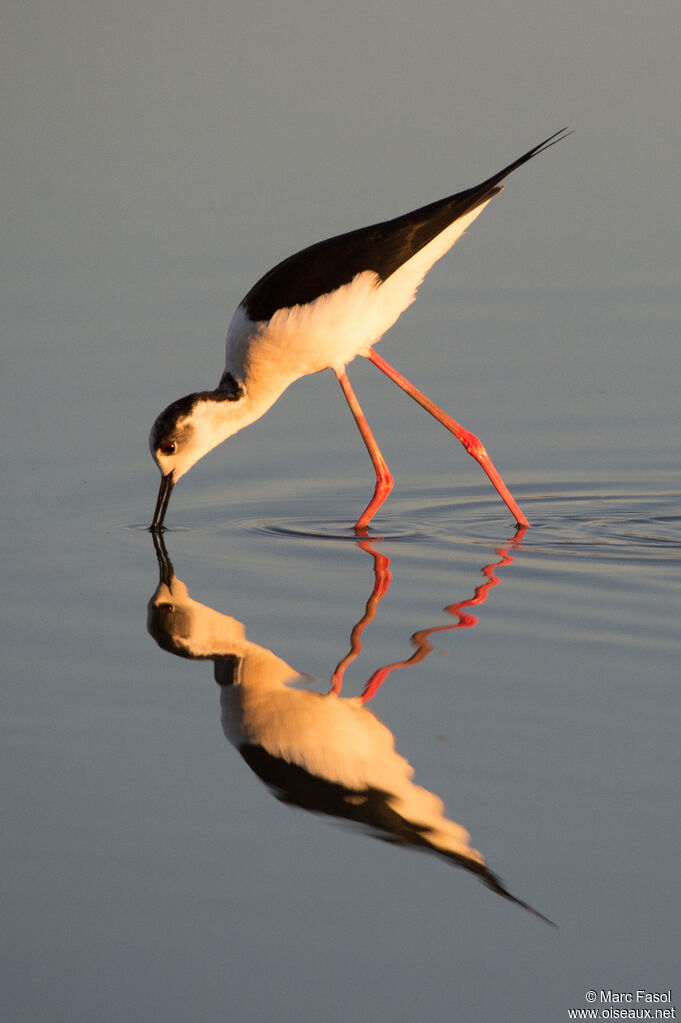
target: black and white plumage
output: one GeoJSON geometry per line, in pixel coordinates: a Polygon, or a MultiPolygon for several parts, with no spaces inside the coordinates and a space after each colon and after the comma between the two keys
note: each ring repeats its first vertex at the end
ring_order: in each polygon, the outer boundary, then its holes
{"type": "Polygon", "coordinates": [[[308,247],[284,260],[263,276],[240,303],[228,329],[225,371],[216,390],[197,392],[172,403],[157,419],[151,431],[150,448],[162,478],[151,531],[161,531],[170,494],[175,483],[203,455],[245,426],[261,417],[295,379],[330,368],[336,373],[371,456],[376,472],[376,492],[357,524],[358,531],[364,530],[391,488],[393,481],[349,384],[344,368],[358,355],[367,357],[452,431],[485,470],[520,526],[528,524],[478,439],[448,417],[373,351],[373,347],[414,299],[418,287],[435,262],[449,250],[502,187],[501,181],[524,163],[567,136],[564,129],[540,143],[481,184],[388,221],[343,234],[308,247]]]}

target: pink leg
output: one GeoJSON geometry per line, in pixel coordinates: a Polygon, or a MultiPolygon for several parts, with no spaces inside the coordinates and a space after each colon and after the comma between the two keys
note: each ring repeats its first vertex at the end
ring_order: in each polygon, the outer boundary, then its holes
{"type": "Polygon", "coordinates": [[[337,373],[339,382],[369,453],[376,473],[376,484],[373,497],[355,525],[355,532],[360,533],[366,533],[367,526],[390,492],[393,486],[393,478],[374,438],[345,372],[337,373]]]}
{"type": "Polygon", "coordinates": [[[371,362],[379,368],[394,382],[449,430],[462,444],[467,451],[480,465],[487,475],[519,526],[529,526],[529,522],[518,506],[493,464],[484,446],[479,439],[446,414],[427,397],[375,352],[371,350],[368,356],[371,362]]]}

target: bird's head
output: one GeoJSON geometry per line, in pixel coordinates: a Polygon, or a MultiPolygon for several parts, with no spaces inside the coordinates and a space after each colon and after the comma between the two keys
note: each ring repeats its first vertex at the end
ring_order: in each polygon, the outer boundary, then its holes
{"type": "Polygon", "coordinates": [[[161,483],[151,529],[156,532],[161,530],[170,495],[175,484],[194,464],[213,448],[244,425],[241,421],[245,396],[243,390],[234,393],[218,390],[190,394],[172,403],[157,418],[151,430],[149,441],[151,454],[161,473],[161,483]]]}
{"type": "Polygon", "coordinates": [[[217,441],[210,443],[211,439],[200,426],[200,417],[199,408],[203,404],[201,394],[190,394],[172,403],[158,416],[152,428],[149,439],[150,452],[163,477],[171,476],[173,484],[190,469],[192,465],[211,449],[217,441]]]}

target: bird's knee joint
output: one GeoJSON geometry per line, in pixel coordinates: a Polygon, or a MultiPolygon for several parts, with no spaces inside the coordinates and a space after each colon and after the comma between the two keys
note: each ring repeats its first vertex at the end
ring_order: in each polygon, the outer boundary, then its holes
{"type": "Polygon", "coordinates": [[[470,455],[477,460],[487,457],[487,452],[485,447],[479,438],[472,434],[468,434],[462,441],[465,448],[470,455]]]}

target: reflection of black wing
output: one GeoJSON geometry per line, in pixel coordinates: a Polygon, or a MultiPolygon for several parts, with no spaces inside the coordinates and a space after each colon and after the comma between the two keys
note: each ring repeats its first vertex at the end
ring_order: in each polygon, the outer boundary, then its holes
{"type": "Polygon", "coordinates": [[[270,789],[279,801],[307,810],[359,824],[376,837],[388,843],[432,852],[478,876],[488,888],[554,926],[553,922],[508,891],[497,876],[485,865],[471,858],[439,848],[429,841],[430,829],[406,819],[391,806],[389,793],[374,788],[351,789],[311,774],[301,766],[270,754],[262,746],[243,744],[238,747],[241,755],[251,769],[270,789]]]}
{"type": "Polygon", "coordinates": [[[528,160],[564,137],[564,129],[538,145],[481,184],[387,221],[366,227],[319,242],[285,259],[263,276],[246,295],[241,304],[252,321],[267,321],[279,309],[305,304],[346,284],[363,271],[373,271],[382,282],[451,224],[501,191],[499,182],[528,160]]]}

